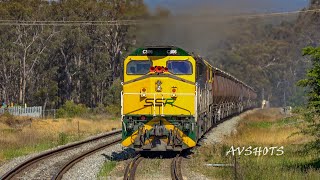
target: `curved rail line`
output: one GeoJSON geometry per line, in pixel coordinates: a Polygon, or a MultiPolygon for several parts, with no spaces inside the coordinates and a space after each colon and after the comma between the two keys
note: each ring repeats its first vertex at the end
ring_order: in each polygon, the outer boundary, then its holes
{"type": "MultiPolygon", "coordinates": [[[[70,150],[77,148],[82,145],[89,143],[105,138],[111,137],[115,135],[121,134],[122,131],[120,130],[116,130],[102,135],[83,141],[82,141],[66,146],[53,150],[46,152],[29,159],[18,165],[14,168],[12,169],[1,177],[0,178],[0,179],[7,180],[11,179],[21,172],[29,167],[34,164],[42,160],[64,152],[70,150]]],[[[120,142],[118,141],[119,142],[114,142],[114,144],[120,142]]]]}
{"type": "Polygon", "coordinates": [[[174,158],[173,159],[171,165],[171,174],[172,180],[183,180],[183,177],[181,171],[181,166],[182,156],[180,155],[178,155],[174,158]]]}
{"type": "Polygon", "coordinates": [[[124,176],[124,180],[133,180],[135,179],[135,175],[137,168],[139,164],[144,158],[139,154],[127,165],[127,166],[125,170],[124,176]]]}
{"type": "Polygon", "coordinates": [[[77,163],[84,159],[84,158],[89,156],[101,150],[102,150],[107,147],[114,145],[122,141],[121,137],[120,137],[106,144],[104,144],[100,146],[96,147],[93,149],[81,154],[80,155],[75,157],[66,163],[52,179],[53,180],[61,180],[64,174],[70,169],[77,163]]]}

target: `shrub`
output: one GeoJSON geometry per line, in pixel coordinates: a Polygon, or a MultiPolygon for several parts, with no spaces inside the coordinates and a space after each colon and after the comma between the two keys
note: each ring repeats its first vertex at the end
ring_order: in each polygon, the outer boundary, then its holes
{"type": "Polygon", "coordinates": [[[111,115],[114,116],[120,116],[121,114],[121,109],[120,105],[114,104],[115,105],[110,105],[106,107],[107,112],[111,115]]]}
{"type": "Polygon", "coordinates": [[[98,106],[97,107],[93,109],[93,113],[96,114],[103,114],[107,112],[106,107],[102,104],[98,104],[98,106]]]}
{"type": "Polygon", "coordinates": [[[60,132],[58,136],[58,145],[63,145],[67,143],[69,138],[68,136],[69,135],[64,132],[60,132]]]}
{"type": "Polygon", "coordinates": [[[113,83],[112,85],[108,91],[108,95],[105,99],[105,104],[107,105],[106,109],[107,113],[113,116],[120,116],[121,114],[121,96],[120,94],[122,90],[122,87],[120,79],[116,79],[113,83]]]}
{"type": "Polygon", "coordinates": [[[76,104],[72,101],[66,101],[66,102],[62,107],[57,110],[57,117],[60,118],[64,117],[67,118],[72,118],[78,116],[80,116],[88,112],[88,110],[85,105],[81,104],[76,104]]]}

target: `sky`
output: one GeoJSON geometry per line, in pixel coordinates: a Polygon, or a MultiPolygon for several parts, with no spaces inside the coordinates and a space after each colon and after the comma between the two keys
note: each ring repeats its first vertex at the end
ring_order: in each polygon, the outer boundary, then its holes
{"type": "Polygon", "coordinates": [[[152,9],[157,6],[161,6],[169,8],[169,9],[179,13],[185,9],[180,7],[199,7],[204,6],[209,7],[208,6],[217,6],[222,7],[225,9],[233,10],[233,6],[241,6],[242,11],[247,13],[256,12],[275,12],[290,11],[302,9],[302,8],[307,6],[310,0],[144,0],[147,5],[152,9]]]}
{"type": "MultiPolygon", "coordinates": [[[[239,33],[238,25],[235,21],[231,22],[227,15],[248,14],[260,13],[262,14],[266,13],[279,12],[296,11],[308,6],[310,0],[143,0],[152,8],[159,6],[163,6],[169,8],[172,14],[178,14],[177,19],[172,18],[166,23],[172,23],[168,26],[161,26],[161,28],[154,26],[149,27],[146,29],[150,29],[148,34],[157,34],[157,36],[148,36],[143,44],[154,45],[175,45],[183,48],[189,51],[193,51],[205,56],[212,50],[212,47],[216,47],[221,41],[233,34],[239,33]]],[[[295,19],[297,14],[289,14],[291,15],[276,16],[272,16],[264,18],[258,18],[259,23],[271,23],[275,24],[295,19]]]]}

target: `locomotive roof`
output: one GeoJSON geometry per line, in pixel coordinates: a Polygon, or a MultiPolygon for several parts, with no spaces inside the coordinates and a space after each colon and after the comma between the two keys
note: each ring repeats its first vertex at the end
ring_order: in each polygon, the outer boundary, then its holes
{"type": "Polygon", "coordinates": [[[190,53],[183,49],[175,46],[144,46],[146,47],[141,47],[136,49],[133,53],[129,54],[132,56],[172,56],[170,55],[177,56],[190,56],[190,53]]]}

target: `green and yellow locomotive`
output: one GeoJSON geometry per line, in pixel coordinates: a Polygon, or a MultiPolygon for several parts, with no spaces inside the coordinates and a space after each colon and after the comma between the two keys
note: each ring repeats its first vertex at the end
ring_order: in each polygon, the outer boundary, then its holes
{"type": "Polygon", "coordinates": [[[122,134],[122,145],[133,148],[138,151],[179,151],[189,148],[194,147],[199,139],[215,124],[222,119],[235,113],[239,113],[246,109],[253,107],[253,101],[256,97],[254,90],[242,82],[227,73],[212,66],[200,57],[189,53],[181,48],[170,46],[164,47],[151,47],[139,48],[127,57],[124,62],[124,67],[123,90],[121,94],[122,134]]]}

